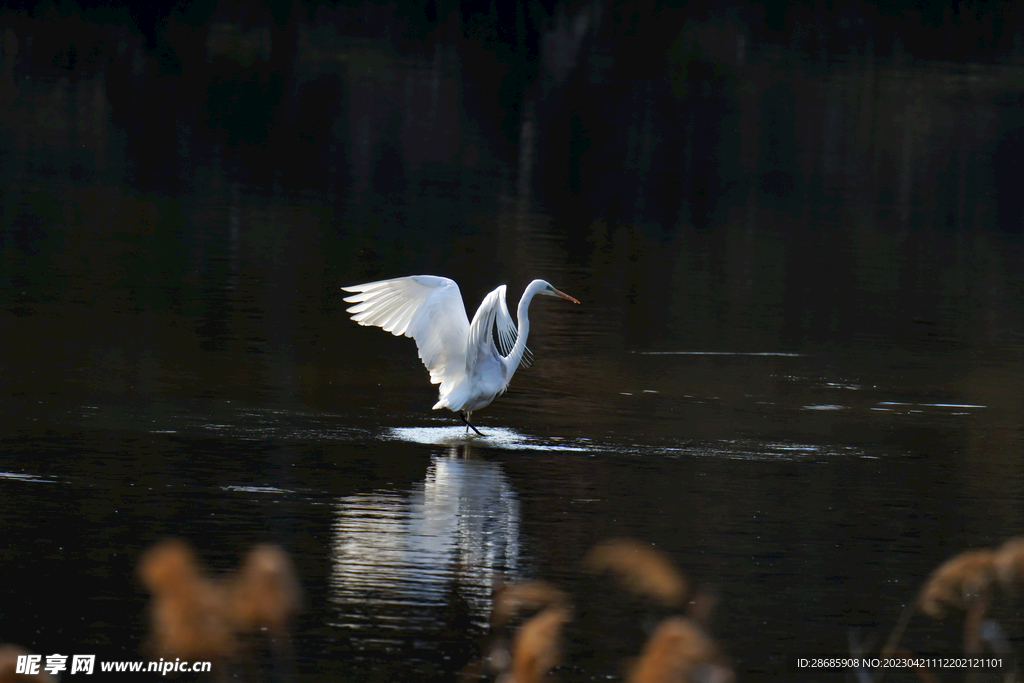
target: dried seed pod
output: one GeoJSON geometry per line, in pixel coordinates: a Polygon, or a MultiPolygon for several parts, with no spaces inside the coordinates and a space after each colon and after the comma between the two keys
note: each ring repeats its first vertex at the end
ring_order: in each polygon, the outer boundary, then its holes
{"type": "Polygon", "coordinates": [[[632,539],[611,539],[600,543],[590,550],[584,558],[584,566],[590,571],[596,573],[608,571],[614,574],[629,590],[655,599],[669,606],[677,606],[681,604],[687,592],[687,581],[667,554],[651,546],[632,539]]]}
{"type": "Polygon", "coordinates": [[[491,625],[496,628],[503,626],[524,611],[537,610],[555,604],[568,604],[568,597],[565,592],[548,582],[541,580],[527,580],[496,584],[494,592],[494,601],[491,616],[491,625]]]}
{"type": "Polygon", "coordinates": [[[243,632],[256,632],[264,630],[273,638],[289,639],[291,623],[302,607],[302,592],[291,557],[280,546],[265,544],[254,546],[247,554],[238,571],[228,580],[228,602],[229,618],[236,629],[243,632]]]}
{"type": "Polygon", "coordinates": [[[687,680],[718,681],[722,683],[731,682],[734,677],[732,670],[722,662],[719,650],[715,642],[690,618],[670,617],[661,622],[647,641],[628,678],[628,683],[675,683],[687,680]]]}
{"type": "Polygon", "coordinates": [[[921,611],[934,618],[944,617],[946,606],[965,610],[976,600],[987,597],[991,591],[995,578],[995,552],[989,549],[971,549],[963,552],[945,561],[932,572],[920,591],[917,604],[921,611]]]}
{"type": "Polygon", "coordinates": [[[1004,589],[1014,589],[1019,584],[1024,582],[1024,537],[1020,536],[1008,539],[995,553],[994,562],[995,573],[1000,583],[1004,589]]]}
{"type": "Polygon", "coordinates": [[[161,656],[172,655],[184,658],[218,661],[231,657],[236,649],[236,643],[227,618],[227,601],[223,587],[207,578],[192,547],[182,539],[167,539],[154,545],[143,554],[138,566],[140,580],[153,596],[149,605],[150,621],[150,639],[148,649],[161,656]]]}
{"type": "Polygon", "coordinates": [[[517,632],[513,642],[511,668],[511,680],[515,683],[537,683],[559,661],[561,649],[561,629],[571,618],[571,610],[563,605],[556,605],[545,609],[524,623],[517,632]]]}

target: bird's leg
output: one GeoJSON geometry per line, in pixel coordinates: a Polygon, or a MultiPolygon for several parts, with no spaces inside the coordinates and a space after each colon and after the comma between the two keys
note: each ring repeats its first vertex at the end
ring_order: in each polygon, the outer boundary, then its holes
{"type": "Polygon", "coordinates": [[[466,411],[460,411],[459,415],[462,421],[467,427],[466,433],[471,427],[479,436],[485,436],[469,421],[469,417],[466,411]]]}

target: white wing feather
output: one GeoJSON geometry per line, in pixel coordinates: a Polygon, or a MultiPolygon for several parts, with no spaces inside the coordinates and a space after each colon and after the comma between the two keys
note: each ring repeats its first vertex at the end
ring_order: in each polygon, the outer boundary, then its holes
{"type": "MultiPolygon", "coordinates": [[[[500,288],[500,308],[496,316],[496,326],[499,346],[502,356],[507,357],[512,351],[518,336],[518,329],[510,314],[506,301],[505,287],[503,284],[500,288]]],[[[533,355],[527,346],[524,351],[520,364],[523,367],[530,367],[533,355]]]]}
{"type": "Polygon", "coordinates": [[[347,309],[354,321],[366,326],[377,326],[397,336],[407,336],[415,340],[422,361],[430,373],[432,383],[441,384],[440,393],[446,395],[456,381],[466,375],[466,348],[470,326],[458,285],[448,278],[421,275],[374,282],[341,288],[346,291],[356,293],[343,300],[356,305],[347,309]]]}
{"type": "MultiPolygon", "coordinates": [[[[506,285],[501,285],[486,296],[475,314],[471,324],[467,349],[468,353],[479,353],[488,347],[488,343],[494,344],[492,334],[497,336],[499,353],[506,359],[512,350],[518,335],[517,328],[509,313],[506,300],[506,285]]],[[[528,349],[525,349],[520,364],[529,367],[528,349]]],[[[471,367],[478,361],[478,357],[471,356],[468,363],[471,367]]]]}

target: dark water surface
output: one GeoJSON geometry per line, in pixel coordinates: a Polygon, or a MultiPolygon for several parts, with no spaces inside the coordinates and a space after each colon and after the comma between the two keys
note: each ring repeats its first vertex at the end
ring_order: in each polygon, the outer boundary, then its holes
{"type": "MultiPolygon", "coordinates": [[[[460,128],[443,155],[407,142],[434,127],[393,103],[366,99],[351,72],[337,172],[327,182],[294,189],[269,153],[216,145],[191,132],[182,111],[126,123],[110,110],[102,74],[73,81],[59,74],[4,83],[16,104],[6,110],[0,164],[0,637],[45,654],[95,652],[109,659],[136,659],[145,635],[145,595],[133,572],[141,550],[169,534],[191,539],[212,569],[227,571],[256,542],[277,542],[293,554],[308,599],[296,632],[298,681],[447,681],[481,649],[494,576],[550,579],[573,594],[576,608],[559,674],[563,681],[617,680],[653,622],[649,609],[580,567],[591,545],[612,535],[640,538],[670,553],[691,579],[720,595],[713,628],[742,680],[789,680],[793,655],[847,652],[851,628],[879,643],[935,564],[966,547],[993,544],[1024,531],[1024,258],[1018,198],[1000,171],[1024,123],[1007,70],[844,64],[788,69],[766,57],[718,83],[715,97],[688,94],[685,125],[660,129],[639,111],[622,125],[630,152],[621,166],[598,144],[572,147],[570,187],[552,183],[534,199],[524,169],[533,149],[504,154],[453,104],[460,128]],[[411,342],[348,321],[340,286],[417,272],[453,277],[471,309],[498,283],[516,297],[533,277],[545,278],[583,303],[537,299],[531,309],[533,367],[519,371],[506,395],[474,416],[485,437],[467,437],[453,415],[429,410],[437,396],[411,342]],[[141,150],[149,136],[171,136],[157,152],[177,161],[173,182],[141,150]],[[689,170],[675,174],[657,160],[676,134],[688,157],[689,170]]],[[[377,65],[407,91],[458,88],[463,81],[435,63],[377,65]]],[[[919,652],[959,652],[958,626],[918,618],[907,631],[906,647],[919,652]]],[[[1009,601],[1000,617],[1015,639],[1024,626],[1009,601]]]]}

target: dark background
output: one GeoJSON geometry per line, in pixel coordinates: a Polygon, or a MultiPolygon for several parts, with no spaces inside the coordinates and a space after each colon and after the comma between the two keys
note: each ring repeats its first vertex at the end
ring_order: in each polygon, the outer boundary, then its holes
{"type": "MultiPolygon", "coordinates": [[[[188,536],[214,571],[229,571],[253,542],[279,542],[294,555],[309,600],[295,632],[300,680],[446,680],[480,648],[494,574],[552,579],[574,594],[578,608],[559,675],[570,682],[619,676],[654,621],[650,608],[581,573],[577,562],[595,541],[618,535],[648,539],[721,596],[713,628],[742,680],[792,679],[787,656],[847,652],[851,632],[878,646],[933,566],[966,547],[997,544],[1024,531],[1024,198],[1020,160],[1024,151],[1024,8],[1013,3],[593,4],[185,4],[122,8],[50,3],[0,11],[0,572],[0,638],[45,654],[98,652],[107,659],[137,659],[145,633],[145,595],[132,574],[141,550],[165,535],[188,536]],[[489,438],[465,443],[449,415],[429,412],[436,396],[410,342],[348,321],[340,286],[420,272],[458,280],[470,312],[500,282],[513,298],[537,276],[584,302],[535,301],[530,345],[538,358],[477,421],[489,438]]],[[[914,619],[904,643],[915,652],[958,653],[960,622],[914,619]]],[[[994,612],[1019,650],[1019,601],[1001,593],[994,612]]]]}
{"type": "MultiPolygon", "coordinates": [[[[984,226],[1018,234],[1022,215],[1013,172],[1020,148],[1016,67],[1024,60],[1024,11],[1012,3],[794,3],[766,6],[749,3],[570,3],[462,4],[178,3],[129,8],[83,6],[69,2],[40,4],[29,10],[3,12],[9,102],[15,101],[25,78],[68,79],[69,87],[99,78],[111,125],[123,138],[123,168],[94,169],[84,156],[63,169],[73,177],[106,172],[140,190],[175,193],[187,184],[200,160],[222,155],[229,180],[346,197],[369,184],[383,196],[396,197],[431,172],[431,165],[460,161],[463,166],[494,172],[495,164],[513,168],[509,182],[525,181],[544,208],[577,216],[650,220],[667,232],[685,223],[711,230],[732,198],[754,189],[781,200],[828,191],[828,182],[799,150],[815,144],[834,144],[834,131],[798,119],[807,102],[800,81],[834,71],[838,62],[874,68],[862,84],[860,122],[862,167],[850,169],[869,198],[927,201],[923,196],[902,197],[901,180],[884,156],[900,154],[899,136],[871,106],[889,78],[933,62],[974,67],[979,97],[997,114],[981,144],[959,135],[927,142],[937,168],[931,181],[946,190],[960,172],[987,174],[994,213],[984,226]],[[387,68],[397,63],[445,72],[436,82],[396,78],[387,68]],[[525,147],[532,150],[531,174],[516,173],[525,147]],[[522,138],[523,120],[533,122],[525,145],[522,138]],[[478,137],[475,150],[463,143],[466,136],[478,137]]],[[[963,191],[932,198],[948,229],[976,228],[974,220],[958,213],[963,191]]],[[[939,83],[917,78],[917,99],[935,97],[939,83]]],[[[29,124],[10,107],[7,135],[29,124]]],[[[60,115],[75,118],[77,101],[60,115]]],[[[946,126],[937,110],[931,127],[946,126]]],[[[961,110],[964,101],[943,103],[961,110]]]]}

